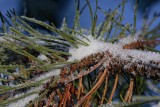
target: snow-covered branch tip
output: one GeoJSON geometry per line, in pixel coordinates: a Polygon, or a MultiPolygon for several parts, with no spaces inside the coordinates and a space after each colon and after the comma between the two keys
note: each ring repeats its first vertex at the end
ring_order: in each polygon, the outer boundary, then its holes
{"type": "MultiPolygon", "coordinates": [[[[95,39],[90,36],[89,38],[91,42],[90,41],[89,46],[81,46],[77,49],[70,49],[70,53],[73,55],[69,58],[70,61],[73,60],[77,59],[84,63],[85,61],[89,61],[90,56],[92,56],[92,58],[95,63],[99,61],[101,59],[97,59],[101,56],[104,56],[101,54],[108,54],[109,56],[103,63],[103,67],[105,68],[109,65],[113,67],[112,70],[118,72],[129,73],[135,76],[139,75],[140,76],[144,76],[148,78],[160,79],[160,54],[155,52],[147,51],[143,50],[139,50],[137,49],[141,49],[146,45],[157,43],[160,43],[160,41],[144,41],[136,39],[130,36],[120,39],[119,42],[113,44],[111,43],[102,43],[102,42],[95,39]],[[122,71],[118,70],[116,70],[118,66],[118,68],[120,67],[122,71]]],[[[81,64],[80,65],[78,64],[77,66],[80,66],[81,64]]]]}

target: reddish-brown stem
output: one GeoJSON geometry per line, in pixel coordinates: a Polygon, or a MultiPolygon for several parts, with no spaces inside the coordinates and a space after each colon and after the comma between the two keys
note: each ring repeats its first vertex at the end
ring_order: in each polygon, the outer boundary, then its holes
{"type": "Polygon", "coordinates": [[[83,87],[82,80],[82,76],[79,80],[79,85],[77,98],[79,101],[80,97],[80,96],[83,92],[83,87]]]}
{"type": "Polygon", "coordinates": [[[54,95],[54,91],[53,91],[50,96],[45,107],[49,107],[51,103],[51,102],[53,99],[54,95]]]}
{"type": "Polygon", "coordinates": [[[107,91],[108,85],[108,81],[109,73],[107,71],[106,78],[105,85],[102,97],[100,103],[100,105],[102,105],[105,98],[106,93],[107,91]]]}
{"type": "Polygon", "coordinates": [[[89,107],[90,103],[89,105],[89,101],[91,100],[91,95],[90,95],[85,103],[84,107],[89,107]]]}
{"type": "Polygon", "coordinates": [[[77,107],[80,106],[84,101],[85,103],[86,99],[88,99],[100,86],[103,82],[107,72],[106,68],[101,76],[101,78],[99,78],[99,79],[95,85],[80,101],[78,101],[76,105],[73,106],[75,107],[77,107]]]}
{"type": "Polygon", "coordinates": [[[131,77],[129,87],[126,93],[124,100],[126,102],[130,102],[132,97],[133,89],[134,83],[134,79],[132,78],[131,77]]]}
{"type": "Polygon", "coordinates": [[[117,73],[116,76],[113,88],[110,96],[108,102],[110,104],[114,95],[118,82],[119,75],[117,73]]]}
{"type": "Polygon", "coordinates": [[[123,47],[123,49],[137,49],[144,48],[145,45],[153,45],[160,44],[160,40],[152,40],[146,41],[138,40],[140,41],[135,41],[128,44],[125,44],[123,47]]]}
{"type": "Polygon", "coordinates": [[[59,105],[59,107],[67,107],[66,106],[67,100],[70,100],[70,95],[71,97],[70,91],[69,93],[71,86],[71,84],[68,84],[65,89],[65,92],[61,101],[59,105]],[[62,105],[63,105],[64,106],[62,106],[62,105]]]}

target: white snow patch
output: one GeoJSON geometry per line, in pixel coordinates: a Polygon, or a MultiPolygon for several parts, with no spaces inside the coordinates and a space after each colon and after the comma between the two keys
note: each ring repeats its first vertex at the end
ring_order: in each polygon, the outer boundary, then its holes
{"type": "Polygon", "coordinates": [[[129,44],[129,43],[137,41],[137,39],[135,39],[135,38],[131,36],[128,36],[120,39],[119,40],[118,44],[122,45],[129,44]]]}
{"type": "Polygon", "coordinates": [[[0,37],[0,42],[4,42],[6,40],[2,37],[0,37]]]}
{"type": "Polygon", "coordinates": [[[41,54],[37,56],[37,58],[43,61],[48,59],[44,54],[40,53],[41,54]]]}
{"type": "MultiPolygon", "coordinates": [[[[31,101],[38,97],[39,96],[37,92],[36,94],[33,94],[24,98],[21,99],[16,102],[11,103],[5,107],[25,107],[25,105],[26,105],[31,101]]],[[[22,96],[30,92],[31,92],[39,90],[39,88],[33,88],[27,92],[25,92],[18,94],[15,95],[14,98],[17,98],[22,96]]]]}
{"type": "Polygon", "coordinates": [[[119,39],[118,43],[116,44],[123,45],[128,44],[132,42],[134,42],[138,40],[140,40],[139,36],[141,32],[139,32],[141,31],[137,32],[134,36],[130,35],[126,37],[119,39]]]}
{"type": "Polygon", "coordinates": [[[106,43],[106,47],[108,51],[114,55],[115,57],[118,56],[122,59],[125,60],[130,60],[130,57],[132,57],[132,61],[135,61],[133,62],[137,61],[141,60],[141,61],[146,63],[152,61],[152,60],[158,62],[160,61],[160,54],[155,52],[145,51],[138,50],[134,49],[135,50],[131,49],[133,50],[125,49],[124,50],[122,45],[120,45],[116,44],[106,43]]]}
{"type": "Polygon", "coordinates": [[[46,45],[47,43],[45,41],[39,40],[35,40],[36,43],[42,45],[46,45]]]}
{"type": "Polygon", "coordinates": [[[115,44],[109,43],[105,43],[93,38],[94,37],[89,36],[89,38],[91,42],[87,43],[90,45],[88,46],[79,46],[79,48],[77,49],[71,48],[69,51],[69,52],[72,56],[69,59],[69,61],[77,60],[81,60],[83,58],[95,53],[108,51],[115,57],[119,56],[120,58],[124,60],[128,60],[131,61],[131,56],[132,58],[132,62],[140,61],[141,60],[143,62],[147,63],[151,61],[160,62],[160,54],[155,52],[145,51],[133,49],[131,50],[127,49],[123,49],[123,45],[127,43],[128,43],[138,40],[130,37],[127,37],[122,40],[120,40],[120,42],[115,44]]]}
{"type": "Polygon", "coordinates": [[[38,98],[38,94],[35,94],[31,95],[20,100],[14,103],[12,103],[6,107],[25,107],[25,105],[26,105],[31,101],[35,99],[37,96],[38,98]]]}
{"type": "Polygon", "coordinates": [[[42,79],[48,78],[54,76],[58,76],[60,73],[60,69],[57,69],[49,71],[44,74],[43,74],[35,79],[35,81],[44,80],[42,79]]]}
{"type": "Polygon", "coordinates": [[[104,43],[95,39],[91,36],[88,36],[88,40],[89,38],[90,42],[88,42],[89,46],[79,46],[79,48],[78,49],[74,48],[70,48],[69,51],[69,52],[72,56],[68,59],[68,61],[79,60],[89,55],[99,52],[105,51],[106,49],[106,43],[104,43]]]}

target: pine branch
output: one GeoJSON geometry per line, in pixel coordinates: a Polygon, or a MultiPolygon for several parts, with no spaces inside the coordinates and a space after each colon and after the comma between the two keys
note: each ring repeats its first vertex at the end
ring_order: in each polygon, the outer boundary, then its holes
{"type": "MultiPolygon", "coordinates": [[[[96,9],[94,15],[89,0],[86,0],[90,12],[92,25],[91,30],[87,30],[87,34],[81,27],[79,21],[80,15],[77,9],[73,28],[68,28],[64,19],[62,28],[59,29],[54,26],[41,21],[23,16],[20,18],[16,15],[14,10],[10,10],[7,14],[12,21],[13,27],[10,26],[10,31],[7,31],[5,24],[6,20],[0,12],[0,17],[3,24],[3,32],[0,38],[0,56],[1,54],[0,63],[0,105],[2,106],[18,104],[23,102],[23,106],[33,106],[40,107],[47,106],[45,107],[56,106],[62,107],[69,106],[97,106],[105,104],[112,104],[115,106],[121,106],[126,104],[130,106],[138,104],[134,102],[134,95],[139,95],[134,91],[138,88],[144,87],[142,85],[149,86],[144,83],[148,80],[156,81],[160,81],[160,53],[155,48],[160,42],[157,38],[159,37],[159,25],[151,30],[147,30],[149,26],[155,18],[144,28],[144,32],[136,33],[136,14],[137,6],[135,7],[134,16],[134,24],[133,28],[129,25],[122,25],[124,11],[125,11],[124,7],[127,0],[125,0],[111,12],[106,12],[98,6],[98,1],[96,0],[96,9]],[[56,35],[45,34],[40,31],[33,28],[26,22],[32,22],[44,27],[56,35]],[[103,23],[98,27],[96,26],[98,9],[102,11],[106,16],[103,23]],[[118,14],[117,11],[122,6],[122,14],[118,14]],[[118,105],[114,104],[114,99],[119,100],[118,105]],[[24,35],[26,31],[30,35],[24,35]],[[117,31],[120,31],[117,36],[116,37],[117,31]],[[128,33],[132,33],[128,36],[126,34],[128,33]],[[103,42],[103,40],[112,42],[103,42]],[[110,33],[115,30],[114,34],[110,33]],[[141,83],[137,85],[137,81],[141,83]],[[122,104],[120,100],[124,101],[122,104]]],[[[152,97],[155,99],[149,100],[145,100],[143,103],[154,101],[159,101],[159,97],[152,97]]],[[[142,89],[142,91],[148,91],[143,89],[142,89]]]]}

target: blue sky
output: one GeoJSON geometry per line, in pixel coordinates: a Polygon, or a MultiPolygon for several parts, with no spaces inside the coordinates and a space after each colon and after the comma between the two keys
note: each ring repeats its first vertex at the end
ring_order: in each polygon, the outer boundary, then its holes
{"type": "MultiPolygon", "coordinates": [[[[6,14],[6,11],[10,9],[15,9],[17,14],[20,15],[24,15],[21,13],[24,13],[24,3],[22,1],[24,0],[0,0],[0,12],[1,10],[2,14],[6,14]]],[[[75,0],[70,0],[71,2],[67,5],[69,5],[65,10],[64,14],[62,15],[67,17],[67,22],[69,26],[71,26],[73,25],[73,21],[75,13],[75,6],[73,1],[75,0]]],[[[125,8],[124,19],[123,24],[129,23],[133,24],[133,2],[132,2],[128,0],[128,1],[125,6],[125,8]]],[[[99,0],[98,3],[101,8],[105,10],[113,9],[118,6],[117,5],[121,3],[122,0],[114,0],[114,3],[113,0],[99,0]]],[[[87,6],[82,14],[80,19],[81,27],[86,28],[90,28],[91,24],[90,17],[90,15],[88,7],[87,6]]],[[[150,19],[152,18],[154,12],[160,12],[160,2],[157,2],[152,8],[149,15],[150,19]]],[[[140,29],[142,27],[143,19],[141,15],[141,14],[138,13],[137,16],[137,29],[140,29]]],[[[102,22],[103,21],[105,16],[104,15],[101,11],[98,11],[98,23],[102,22]]],[[[160,24],[160,17],[159,19],[155,21],[153,25],[150,27],[152,28],[158,24],[159,22],[160,24]]],[[[95,9],[95,0],[94,0],[90,2],[93,10],[95,9]]],[[[80,6],[82,7],[86,2],[85,0],[80,0],[80,6]]],[[[61,10],[56,10],[59,11],[61,10]]],[[[1,27],[1,22],[0,25],[1,27]]]]}

